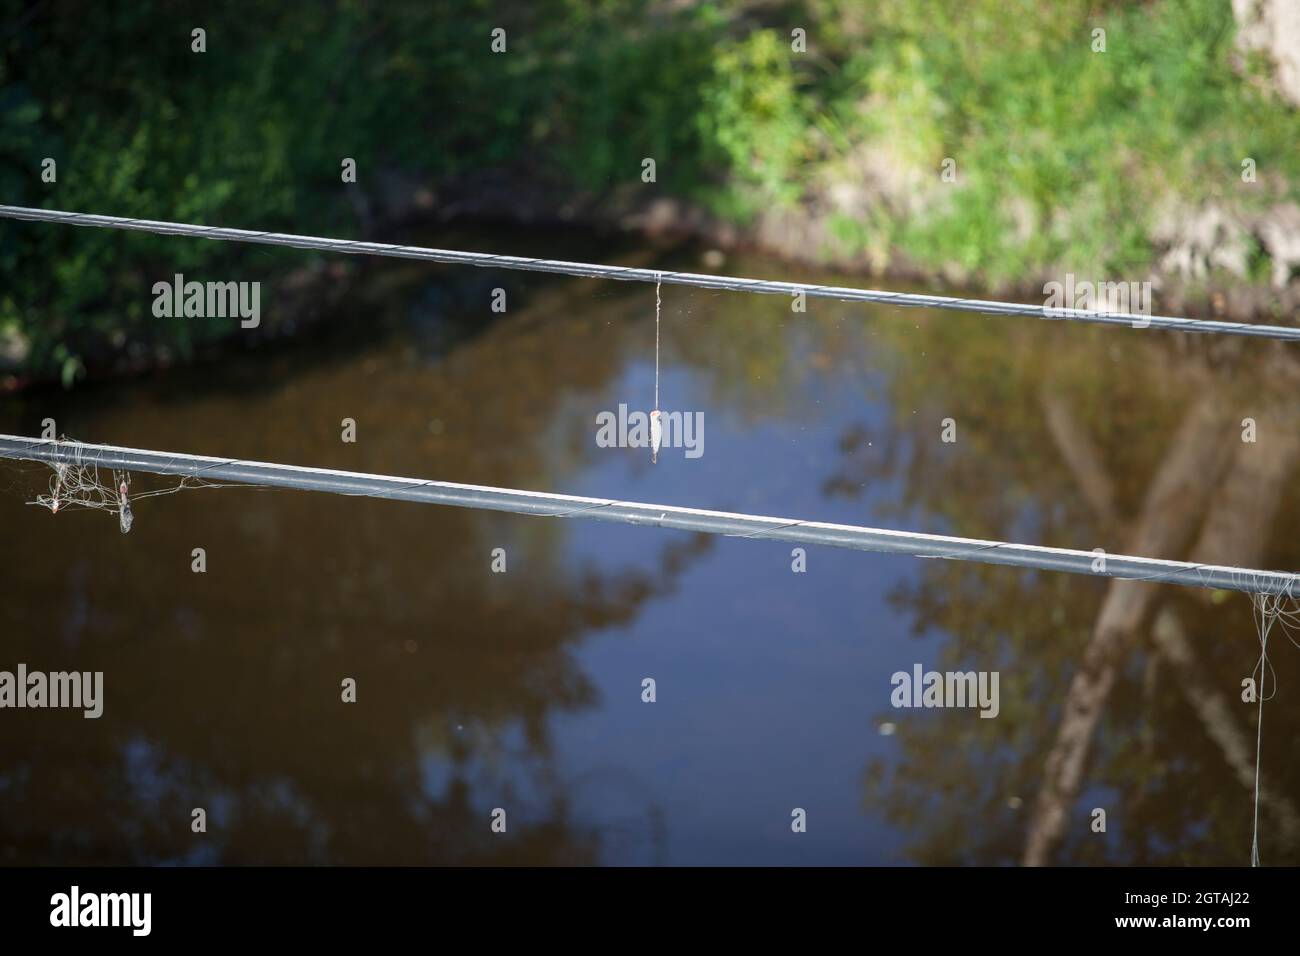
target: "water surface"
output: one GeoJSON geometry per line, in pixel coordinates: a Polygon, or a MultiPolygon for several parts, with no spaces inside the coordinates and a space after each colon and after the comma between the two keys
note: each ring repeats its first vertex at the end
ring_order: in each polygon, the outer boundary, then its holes
{"type": "MultiPolygon", "coordinates": [[[[277,490],[217,487],[139,501],[129,536],[102,512],[51,513],[26,505],[48,482],[41,466],[0,466],[3,668],[103,670],[107,703],[99,721],[60,711],[0,711],[0,860],[9,863],[516,863],[821,864],[1016,863],[1068,683],[1090,640],[1108,585],[1091,578],[814,548],[797,574],[789,544],[277,490]],[[1000,673],[1000,713],[892,708],[890,676],[918,665],[1000,673]],[[190,832],[192,808],[208,811],[207,833],[190,832]],[[340,681],[357,680],[357,703],[340,702],[340,681]],[[206,550],[207,573],[191,572],[192,549],[206,550]],[[507,833],[491,831],[493,809],[506,810],[507,833]],[[794,809],[806,811],[807,833],[791,832],[794,809]],[[505,549],[506,573],[493,573],[493,549],[505,549]],[[643,679],[655,680],[656,702],[642,702],[643,679]]],[[[655,290],[645,286],[379,262],[316,339],[126,382],[6,398],[0,406],[3,431],[38,435],[43,417],[84,441],[1122,552],[1144,511],[1152,478],[1182,440],[1187,409],[1209,394],[1226,421],[1257,420],[1256,443],[1224,429],[1226,471],[1184,479],[1227,489],[1198,511],[1178,558],[1209,546],[1219,561],[1280,569],[1300,567],[1285,363],[1278,350],[1151,332],[814,301],[799,315],[785,298],[664,289],[662,408],[704,413],[704,455],[596,447],[598,413],[652,407],[655,290]],[[488,309],[496,286],[508,291],[506,315],[488,309]],[[356,420],[358,441],[340,441],[342,419],[356,420]]],[[[1174,610],[1197,657],[1195,687],[1153,650],[1145,617],[1106,708],[1057,860],[1070,863],[1247,863],[1252,797],[1225,754],[1224,739],[1254,739],[1256,709],[1239,699],[1259,653],[1246,597],[1163,588],[1156,603],[1174,610]],[[1227,705],[1218,728],[1205,721],[1206,693],[1227,705]],[[1108,810],[1106,833],[1090,829],[1094,807],[1108,810]]],[[[1268,705],[1263,761],[1283,809],[1300,798],[1295,700],[1300,652],[1277,638],[1272,654],[1281,691],[1268,705]]],[[[663,255],[579,245],[567,255],[703,270],[698,250],[663,255]]],[[[720,272],[819,281],[828,278],[757,257],[732,257],[720,272]]],[[[1300,859],[1273,809],[1265,808],[1261,849],[1266,864],[1300,859]]],[[[495,235],[481,244],[509,251],[550,251],[570,237],[495,235]]]]}

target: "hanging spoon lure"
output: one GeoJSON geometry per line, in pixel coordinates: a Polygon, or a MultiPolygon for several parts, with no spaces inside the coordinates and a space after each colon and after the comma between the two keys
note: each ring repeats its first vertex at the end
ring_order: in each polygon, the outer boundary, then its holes
{"type": "Polygon", "coordinates": [[[129,477],[124,473],[119,475],[118,492],[118,505],[120,530],[124,534],[130,532],[133,522],[133,515],[129,501],[129,477]]]}
{"type": "Polygon", "coordinates": [[[55,467],[56,476],[54,482],[52,496],[51,512],[56,515],[60,506],[60,495],[64,481],[66,466],[58,463],[55,467]]]}

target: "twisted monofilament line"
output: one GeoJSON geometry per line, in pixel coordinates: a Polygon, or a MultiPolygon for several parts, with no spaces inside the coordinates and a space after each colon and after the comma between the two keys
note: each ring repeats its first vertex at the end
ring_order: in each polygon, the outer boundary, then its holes
{"type": "Polygon", "coordinates": [[[253,461],[0,435],[0,457],[57,463],[81,460],[93,465],[129,471],[181,476],[185,479],[310,490],[551,517],[579,517],[737,537],[773,540],[929,558],[971,561],[1085,575],[1294,597],[1300,591],[1295,574],[1060,548],[629,501],[605,499],[253,461]]]}
{"type": "Polygon", "coordinates": [[[628,281],[656,282],[715,290],[821,298],[850,302],[870,302],[904,307],[927,308],[1154,329],[1300,341],[1300,328],[1120,312],[1051,307],[1045,304],[1011,303],[961,297],[917,294],[808,283],[779,281],[648,269],[340,239],[11,206],[0,206],[0,218],[145,232],[163,235],[272,245],[345,254],[382,256],[463,265],[563,274],[576,277],[628,281]]]}

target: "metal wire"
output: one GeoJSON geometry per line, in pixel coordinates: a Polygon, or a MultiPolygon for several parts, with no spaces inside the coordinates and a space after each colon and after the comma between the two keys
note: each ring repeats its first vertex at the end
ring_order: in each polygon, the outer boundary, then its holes
{"type": "Polygon", "coordinates": [[[821,298],[850,302],[870,302],[909,307],[967,311],[998,315],[1015,315],[1098,324],[1251,337],[1300,342],[1300,328],[1089,310],[857,288],[668,271],[440,249],[187,224],[11,206],[0,206],[0,217],[228,241],[244,242],[359,255],[373,255],[481,267],[490,267],[624,281],[655,282],[717,290],[821,298]]]}
{"type": "Polygon", "coordinates": [[[251,461],[164,452],[0,434],[0,457],[51,463],[72,463],[195,478],[438,504],[549,517],[578,517],[715,534],[933,558],[963,560],[1044,570],[1264,594],[1300,596],[1299,575],[1284,572],[1262,571],[966,538],[615,500],[584,497],[251,461]]]}

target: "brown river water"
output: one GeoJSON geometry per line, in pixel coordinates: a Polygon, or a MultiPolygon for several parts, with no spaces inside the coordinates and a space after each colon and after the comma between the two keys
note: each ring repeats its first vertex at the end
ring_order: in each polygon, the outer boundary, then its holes
{"type": "MultiPolygon", "coordinates": [[[[1023,859],[1071,680],[1100,632],[1120,634],[1106,662],[1114,674],[1049,859],[1072,864],[1248,864],[1257,707],[1241,698],[1260,651],[1246,595],[1141,584],[977,564],[810,548],[801,572],[788,544],[284,490],[221,486],[137,501],[129,535],[107,513],[33,508],[51,473],[41,465],[1,463],[0,669],[103,671],[103,716],[53,709],[0,709],[0,862],[240,864],[1015,864],[1023,859]],[[998,673],[996,717],[968,707],[895,707],[893,674],[922,669],[998,673]],[[194,808],[206,810],[206,833],[191,829],[194,808]],[[344,679],[356,681],[356,702],[340,699],[344,679]],[[206,572],[192,571],[193,549],[205,550],[206,572]]],[[[1295,349],[1064,323],[814,301],[799,315],[785,298],[663,289],[661,407],[701,415],[700,454],[597,445],[597,415],[652,407],[655,290],[637,285],[378,262],[311,339],[142,378],[0,398],[0,432],[39,435],[42,418],[84,441],[1284,570],[1300,569],[1295,349]],[[495,286],[508,290],[508,312],[494,316],[487,303],[495,286]],[[342,419],[355,419],[357,441],[341,441],[342,419]]],[[[1300,651],[1275,632],[1264,731],[1260,850],[1264,863],[1300,863],[1300,651]]],[[[704,270],[699,250],[625,252],[580,245],[566,255],[704,270]]],[[[829,277],[741,255],[719,266],[728,274],[824,281],[829,277]]],[[[498,235],[482,242],[503,251],[550,249],[550,237],[498,235]]],[[[163,488],[167,480],[137,474],[132,489],[163,488]]]]}

